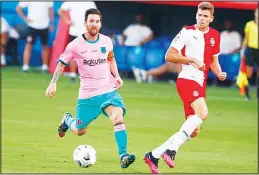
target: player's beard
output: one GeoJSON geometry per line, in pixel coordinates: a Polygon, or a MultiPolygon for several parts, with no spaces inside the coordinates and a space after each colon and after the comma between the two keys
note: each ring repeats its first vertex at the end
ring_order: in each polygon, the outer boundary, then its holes
{"type": "Polygon", "coordinates": [[[88,32],[90,36],[94,37],[99,33],[99,29],[96,27],[88,27],[88,32]]]}

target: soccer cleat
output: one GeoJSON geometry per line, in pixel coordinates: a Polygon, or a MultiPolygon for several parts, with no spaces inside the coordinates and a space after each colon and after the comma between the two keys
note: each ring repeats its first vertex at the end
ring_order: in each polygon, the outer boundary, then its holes
{"type": "Polygon", "coordinates": [[[142,81],[140,69],[139,69],[134,66],[132,66],[133,73],[135,78],[137,82],[137,83],[141,83],[142,81]]]}
{"type": "Polygon", "coordinates": [[[134,162],[136,158],[134,154],[123,154],[120,159],[121,168],[126,168],[130,166],[128,165],[130,165],[134,162]]]}
{"type": "Polygon", "coordinates": [[[70,113],[66,112],[63,117],[58,128],[58,133],[60,137],[64,137],[65,136],[65,132],[69,129],[69,127],[66,123],[65,121],[67,118],[71,118],[72,116],[70,113]]]}
{"type": "Polygon", "coordinates": [[[174,168],[175,164],[174,161],[176,153],[177,152],[173,150],[173,151],[167,149],[161,156],[166,164],[171,168],[174,168]]]}
{"type": "Polygon", "coordinates": [[[147,152],[149,153],[146,153],[143,160],[145,161],[145,162],[149,167],[152,174],[159,174],[158,167],[158,161],[159,159],[154,158],[151,152],[147,152]]]}
{"type": "Polygon", "coordinates": [[[141,80],[144,81],[148,81],[149,83],[152,82],[152,76],[147,77],[147,71],[143,69],[140,69],[141,80]]]}

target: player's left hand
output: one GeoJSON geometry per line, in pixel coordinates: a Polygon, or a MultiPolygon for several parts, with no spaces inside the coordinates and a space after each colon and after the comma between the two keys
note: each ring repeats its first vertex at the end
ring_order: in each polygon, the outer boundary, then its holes
{"type": "Polygon", "coordinates": [[[227,75],[227,73],[225,72],[221,72],[220,74],[219,72],[218,78],[220,81],[224,81],[226,79],[227,75]]]}
{"type": "Polygon", "coordinates": [[[52,32],[54,31],[54,25],[52,23],[49,27],[49,31],[52,32]]]}
{"type": "Polygon", "coordinates": [[[116,88],[119,89],[123,86],[123,80],[119,77],[115,77],[116,88]]]}

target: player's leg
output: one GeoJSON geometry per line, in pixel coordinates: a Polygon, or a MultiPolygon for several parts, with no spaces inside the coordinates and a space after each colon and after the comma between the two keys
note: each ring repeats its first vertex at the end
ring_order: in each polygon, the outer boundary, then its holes
{"type": "Polygon", "coordinates": [[[95,119],[99,116],[100,112],[100,108],[99,107],[100,105],[98,101],[99,100],[98,97],[93,97],[89,99],[78,99],[77,102],[76,116],[74,119],[70,113],[65,113],[60,124],[58,128],[58,133],[60,137],[63,137],[68,129],[69,129],[75,134],[80,136],[86,133],[86,129],[89,124],[95,119]]]}
{"type": "Polygon", "coordinates": [[[105,94],[107,100],[102,104],[101,109],[104,115],[108,116],[112,123],[114,127],[114,134],[116,142],[118,149],[118,153],[120,157],[121,164],[121,168],[126,168],[135,161],[135,155],[133,154],[128,154],[127,151],[127,139],[128,139],[125,125],[123,115],[124,117],[126,113],[126,109],[123,101],[121,97],[116,91],[105,94]]]}
{"type": "Polygon", "coordinates": [[[196,116],[196,111],[200,111],[197,109],[202,109],[197,116],[201,116],[204,120],[207,116],[206,110],[207,108],[205,101],[203,97],[205,97],[205,92],[202,87],[195,82],[190,80],[178,79],[176,84],[178,92],[180,96],[184,103],[185,115],[188,116],[186,120],[178,132],[173,135],[166,141],[158,147],[151,152],[147,153],[144,158],[145,161],[148,165],[152,173],[158,172],[157,167],[157,163],[160,157],[162,156],[165,162],[172,168],[174,167],[174,161],[175,155],[180,146],[183,144],[193,136],[197,135],[196,131],[200,130],[198,128],[203,121],[201,118],[196,116]],[[197,103],[200,105],[195,105],[197,103]]]}
{"type": "Polygon", "coordinates": [[[156,68],[151,69],[147,71],[142,69],[139,69],[135,67],[132,68],[133,70],[134,75],[137,81],[137,82],[142,83],[140,82],[146,81],[151,82],[153,78],[153,77],[157,77],[160,76],[168,71],[169,67],[168,63],[166,63],[156,68]]]}
{"type": "Polygon", "coordinates": [[[257,99],[259,103],[259,58],[258,60],[259,56],[259,49],[257,49],[255,53],[255,57],[258,59],[255,59],[255,60],[257,67],[257,83],[256,81],[257,85],[257,99]]]}
{"type": "MultiPolygon", "coordinates": [[[[247,56],[245,57],[246,69],[246,73],[248,80],[249,83],[251,80],[251,78],[253,74],[253,68],[255,61],[257,58],[256,59],[252,48],[248,48],[247,56]]],[[[249,86],[250,85],[246,86],[245,90],[246,92],[245,96],[246,100],[249,100],[250,98],[249,90],[249,86]]]]}
{"type": "MultiPolygon", "coordinates": [[[[72,60],[70,64],[70,77],[71,81],[75,81],[76,80],[77,72],[77,65],[75,60],[72,60]]],[[[74,36],[70,35],[69,38],[70,42],[71,42],[77,37],[75,36],[74,36]]]]}
{"type": "Polygon", "coordinates": [[[1,34],[1,48],[0,52],[1,56],[1,65],[2,67],[6,66],[5,50],[5,48],[7,44],[7,37],[8,39],[7,34],[6,32],[2,33],[1,34]]]}
{"type": "Polygon", "coordinates": [[[48,41],[48,37],[49,33],[48,28],[46,29],[40,30],[38,31],[40,39],[42,46],[42,71],[46,72],[48,69],[49,52],[48,41]]]}
{"type": "Polygon", "coordinates": [[[36,39],[37,35],[37,29],[36,29],[29,27],[29,33],[26,40],[26,45],[24,50],[23,59],[23,66],[22,68],[24,72],[30,71],[29,70],[29,65],[31,54],[32,47],[36,39]]]}
{"type": "MultiPolygon", "coordinates": [[[[259,103],[259,66],[257,67],[257,82],[256,82],[257,83],[257,99],[259,103]]],[[[259,57],[258,57],[259,58],[259,57]]],[[[259,62],[259,61],[258,62],[259,62]]],[[[259,64],[258,65],[259,65],[259,64]]]]}

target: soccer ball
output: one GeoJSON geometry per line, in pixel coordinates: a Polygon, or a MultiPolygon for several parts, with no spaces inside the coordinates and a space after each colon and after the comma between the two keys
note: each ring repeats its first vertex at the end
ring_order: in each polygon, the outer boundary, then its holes
{"type": "Polygon", "coordinates": [[[73,157],[74,161],[77,165],[81,167],[86,168],[92,165],[96,162],[96,151],[92,146],[88,145],[80,145],[74,150],[73,157]]]}

